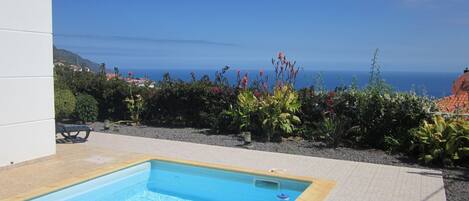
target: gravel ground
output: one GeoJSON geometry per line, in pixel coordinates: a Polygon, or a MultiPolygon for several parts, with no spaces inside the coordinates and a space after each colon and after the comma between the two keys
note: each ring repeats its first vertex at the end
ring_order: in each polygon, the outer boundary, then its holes
{"type": "MultiPolygon", "coordinates": [[[[356,149],[341,147],[335,149],[325,147],[320,143],[314,143],[299,139],[284,140],[282,143],[258,142],[253,142],[253,149],[257,150],[293,154],[319,157],[355,161],[389,165],[422,168],[429,168],[419,165],[414,159],[410,159],[402,155],[391,155],[381,150],[369,149],[356,149]]],[[[126,126],[116,126],[110,130],[104,131],[102,122],[96,122],[91,125],[96,131],[110,133],[160,139],[190,142],[204,144],[240,148],[243,143],[242,138],[237,135],[211,135],[208,129],[180,128],[166,128],[142,126],[138,127],[126,126]]],[[[434,168],[442,171],[445,185],[446,196],[448,201],[465,201],[469,200],[469,168],[434,168]]]]}

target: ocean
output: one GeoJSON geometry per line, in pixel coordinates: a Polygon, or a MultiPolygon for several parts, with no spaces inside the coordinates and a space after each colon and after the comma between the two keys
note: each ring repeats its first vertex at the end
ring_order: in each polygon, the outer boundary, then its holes
{"type": "MultiPolygon", "coordinates": [[[[417,94],[429,96],[436,98],[443,97],[451,94],[451,89],[453,81],[457,78],[459,74],[454,72],[392,72],[386,71],[381,73],[383,79],[395,90],[404,92],[409,91],[415,91],[417,94]]],[[[299,70],[295,87],[297,88],[310,87],[318,83],[318,80],[322,80],[322,86],[328,90],[332,90],[340,86],[349,86],[355,79],[355,83],[360,87],[365,87],[369,79],[369,72],[361,71],[325,71],[299,70]],[[317,79],[319,73],[322,79],[317,79]]],[[[128,72],[132,72],[135,77],[143,77],[146,75],[151,79],[157,81],[161,80],[164,74],[168,72],[173,79],[179,79],[187,81],[191,80],[191,72],[194,72],[198,79],[207,74],[213,80],[216,70],[210,69],[125,69],[121,69],[121,73],[125,76],[128,72]]],[[[237,70],[231,69],[225,74],[231,84],[236,83],[236,78],[237,70]]],[[[259,70],[241,70],[241,74],[247,73],[251,81],[259,75],[259,70]]],[[[271,77],[268,79],[273,79],[272,72],[267,71],[266,73],[271,77]]]]}

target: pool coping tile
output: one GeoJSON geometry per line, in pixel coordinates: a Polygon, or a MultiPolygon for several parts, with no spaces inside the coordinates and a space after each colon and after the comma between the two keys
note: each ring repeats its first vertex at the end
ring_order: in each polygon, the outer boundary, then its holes
{"type": "Polygon", "coordinates": [[[152,160],[156,160],[176,163],[201,167],[205,167],[215,169],[251,174],[262,176],[267,176],[312,183],[308,187],[296,200],[299,201],[320,201],[325,200],[330,192],[335,186],[336,182],[331,180],[319,179],[303,176],[295,176],[277,172],[265,171],[249,168],[238,167],[218,164],[185,160],[177,159],[161,156],[143,156],[123,162],[119,162],[99,168],[94,171],[82,175],[76,176],[42,187],[34,189],[26,193],[20,194],[3,200],[14,201],[33,199],[44,195],[58,191],[71,186],[86,182],[93,179],[139,164],[152,160]]]}

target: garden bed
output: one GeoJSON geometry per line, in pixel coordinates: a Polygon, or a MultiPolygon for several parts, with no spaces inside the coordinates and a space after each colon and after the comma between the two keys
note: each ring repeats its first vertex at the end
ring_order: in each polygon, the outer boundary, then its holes
{"type": "MultiPolygon", "coordinates": [[[[258,150],[310,156],[354,161],[388,165],[401,166],[420,168],[427,168],[429,167],[419,165],[415,160],[399,154],[391,155],[383,151],[374,149],[355,149],[343,147],[336,148],[336,149],[325,147],[320,143],[314,143],[307,141],[299,139],[288,139],[281,143],[263,142],[253,142],[253,149],[258,150]]],[[[126,126],[114,126],[112,130],[103,131],[103,123],[97,122],[90,125],[97,131],[118,134],[135,136],[188,142],[212,145],[231,147],[242,147],[243,142],[241,137],[235,134],[229,135],[216,135],[210,134],[210,130],[206,129],[182,128],[166,128],[142,126],[138,127],[126,126]]],[[[452,201],[461,201],[466,200],[469,196],[469,168],[434,168],[442,171],[444,180],[447,200],[452,201]]]]}

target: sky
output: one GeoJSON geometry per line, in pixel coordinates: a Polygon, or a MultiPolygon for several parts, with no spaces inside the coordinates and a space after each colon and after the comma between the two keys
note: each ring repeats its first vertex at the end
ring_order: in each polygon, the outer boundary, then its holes
{"type": "Polygon", "coordinates": [[[465,0],[294,0],[287,1],[271,0],[138,0],[53,0],[53,21],[54,45],[77,53],[96,62],[128,69],[151,69],[220,68],[226,65],[238,68],[268,68],[271,64],[271,59],[280,51],[286,52],[287,58],[296,61],[303,69],[365,71],[369,69],[373,53],[376,48],[380,49],[379,59],[383,71],[417,71],[458,72],[469,65],[469,1],[465,0]]]}

